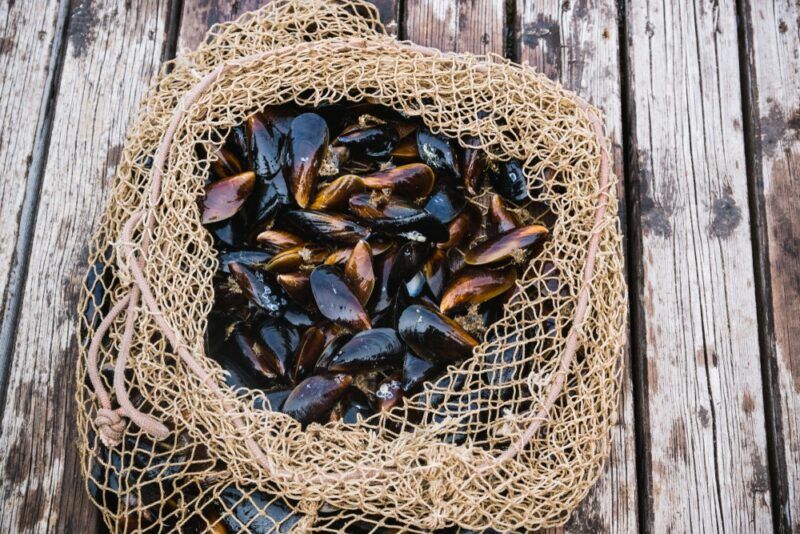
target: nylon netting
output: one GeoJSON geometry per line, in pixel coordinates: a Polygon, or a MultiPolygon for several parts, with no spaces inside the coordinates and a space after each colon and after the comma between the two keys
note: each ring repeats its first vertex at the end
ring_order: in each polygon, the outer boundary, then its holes
{"type": "Polygon", "coordinates": [[[606,141],[598,132],[599,112],[542,75],[496,56],[441,54],[387,37],[374,9],[364,2],[277,1],[236,21],[212,27],[206,43],[163,68],[129,133],[108,205],[91,244],[90,267],[80,303],[78,411],[79,447],[90,492],[112,531],[224,530],[340,531],[389,529],[426,532],[454,525],[469,529],[533,529],[563,524],[599,476],[610,448],[609,432],[616,419],[626,304],[614,177],[608,170],[606,141]],[[430,129],[460,141],[472,135],[493,159],[522,159],[527,177],[547,176],[542,196],[555,216],[547,245],[518,280],[519,290],[470,359],[454,366],[397,410],[351,426],[339,422],[302,428],[291,417],[263,409],[264,394],[227,389],[218,363],[204,356],[203,335],[213,299],[212,278],[217,266],[210,236],[200,224],[196,199],[202,193],[209,162],[198,158],[197,143],[211,155],[228,129],[263,107],[288,102],[312,106],[343,100],[369,100],[422,119],[430,129]],[[107,411],[90,379],[88,354],[92,338],[116,304],[127,310],[112,318],[96,349],[100,378],[111,406],[119,406],[120,387],[138,410],[167,425],[166,439],[150,435],[120,410],[107,411]],[[157,307],[140,302],[124,308],[138,282],[130,258],[138,264],[157,307]],[[186,109],[170,136],[166,134],[184,96],[210,75],[210,83],[186,109]],[[557,266],[559,291],[543,295],[545,260],[557,266]],[[159,184],[153,185],[154,156],[166,137],[171,137],[159,184]],[[128,357],[115,390],[113,369],[126,342],[128,357]],[[117,433],[109,447],[101,441],[103,423],[117,433]],[[255,513],[243,518],[234,508],[248,499],[255,513]],[[179,348],[194,357],[206,380],[180,356],[179,348]],[[264,456],[257,459],[246,440],[255,443],[264,456]],[[159,320],[177,333],[171,340],[159,320]]]}

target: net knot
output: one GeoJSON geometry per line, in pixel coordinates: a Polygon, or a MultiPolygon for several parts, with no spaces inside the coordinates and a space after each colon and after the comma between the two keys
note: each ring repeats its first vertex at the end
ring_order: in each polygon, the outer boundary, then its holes
{"type": "Polygon", "coordinates": [[[125,421],[116,410],[104,408],[99,408],[94,422],[97,426],[101,441],[108,447],[113,447],[117,445],[121,442],[123,432],[125,428],[125,421]]]}

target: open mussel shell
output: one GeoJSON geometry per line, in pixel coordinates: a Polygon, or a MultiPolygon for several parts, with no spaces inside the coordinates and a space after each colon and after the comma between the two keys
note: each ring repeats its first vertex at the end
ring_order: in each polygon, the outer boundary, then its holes
{"type": "Polygon", "coordinates": [[[314,268],[310,278],[313,297],[318,309],[323,316],[354,331],[358,331],[371,328],[370,319],[358,298],[347,284],[341,270],[337,266],[324,265],[314,268]]]}
{"type": "Polygon", "coordinates": [[[394,375],[383,380],[376,389],[374,393],[376,405],[377,409],[382,412],[388,411],[397,406],[402,402],[403,396],[403,391],[401,383],[401,379],[399,375],[394,375]]]}
{"type": "Polygon", "coordinates": [[[405,309],[399,319],[398,324],[398,331],[403,341],[419,356],[434,362],[452,362],[462,360],[471,356],[473,348],[478,344],[477,340],[453,320],[425,306],[419,305],[412,305],[405,309]]]}
{"type": "Polygon", "coordinates": [[[406,394],[413,392],[424,382],[437,374],[441,367],[434,362],[421,358],[410,352],[407,352],[404,357],[402,372],[402,378],[401,387],[406,394]]]}
{"type": "Polygon", "coordinates": [[[323,247],[316,245],[301,245],[280,252],[273,257],[265,266],[265,270],[275,273],[293,273],[305,266],[313,266],[322,262],[327,256],[327,250],[323,247]]]}
{"type": "Polygon", "coordinates": [[[300,246],[304,243],[303,239],[293,233],[281,230],[269,229],[257,234],[256,241],[265,248],[275,252],[283,251],[295,247],[300,246]]]}
{"type": "Polygon", "coordinates": [[[344,175],[320,186],[310,208],[314,210],[345,210],[348,206],[349,198],[355,194],[362,193],[365,189],[364,181],[361,177],[354,175],[344,175]]]}
{"type": "Polygon", "coordinates": [[[389,156],[399,139],[397,132],[390,124],[377,124],[360,127],[354,127],[339,135],[334,142],[334,145],[347,147],[350,152],[359,156],[366,156],[372,158],[385,158],[389,156]]]}
{"type": "Polygon", "coordinates": [[[314,375],[307,378],[296,386],[285,400],[282,411],[304,425],[314,422],[324,422],[337,402],[346,392],[352,381],[352,376],[340,373],[331,375],[314,375]]]}
{"type": "Polygon", "coordinates": [[[303,113],[295,118],[291,123],[286,150],[284,173],[288,187],[297,204],[302,208],[307,208],[316,191],[320,167],[325,158],[328,144],[328,128],[324,120],[319,115],[312,113],[303,113]]]}
{"type": "Polygon", "coordinates": [[[370,245],[366,241],[360,240],[353,249],[345,265],[344,270],[345,279],[362,304],[366,304],[371,296],[375,283],[375,276],[373,268],[373,258],[370,245]]]}
{"type": "Polygon", "coordinates": [[[353,245],[366,237],[369,233],[368,229],[355,221],[342,215],[334,214],[313,210],[289,210],[281,218],[284,223],[294,228],[302,235],[309,238],[340,244],[353,245]]]}
{"type": "Polygon", "coordinates": [[[482,268],[466,268],[456,275],[444,291],[440,304],[441,313],[448,314],[460,311],[466,308],[492,299],[510,289],[514,284],[517,278],[516,268],[511,266],[504,269],[495,270],[482,268]]]}
{"type": "Polygon", "coordinates": [[[438,248],[445,249],[456,247],[469,243],[478,231],[481,225],[481,215],[478,209],[473,205],[468,203],[460,213],[448,225],[449,238],[446,242],[437,244],[438,248]]]}
{"type": "Polygon", "coordinates": [[[549,234],[545,227],[537,225],[530,225],[513,230],[490,239],[467,251],[464,257],[466,263],[472,265],[484,265],[519,256],[524,249],[544,241],[549,234]]]}
{"type": "Polygon", "coordinates": [[[287,301],[285,293],[280,286],[270,280],[265,274],[258,270],[252,270],[238,263],[230,262],[229,268],[235,280],[241,289],[247,299],[260,308],[266,313],[271,316],[277,316],[281,315],[287,305],[287,301]]]}
{"type": "Polygon", "coordinates": [[[377,172],[364,177],[363,182],[366,189],[380,191],[386,189],[399,196],[414,200],[427,197],[432,191],[435,180],[433,172],[429,166],[419,163],[412,163],[377,172]]]}
{"type": "Polygon", "coordinates": [[[444,186],[437,189],[430,197],[424,206],[425,210],[441,222],[447,224],[454,220],[462,211],[467,203],[465,197],[460,191],[450,187],[444,186]]]}
{"type": "Polygon", "coordinates": [[[437,177],[447,180],[458,179],[461,177],[455,149],[450,140],[438,135],[432,133],[426,129],[420,129],[416,135],[418,152],[422,161],[433,169],[437,177]]]}
{"type": "Polygon", "coordinates": [[[404,347],[395,330],[390,328],[375,328],[370,330],[363,331],[356,334],[340,347],[327,365],[328,370],[338,372],[350,372],[368,370],[375,370],[397,366],[402,362],[404,347]]]}
{"type": "Polygon", "coordinates": [[[486,231],[488,236],[493,237],[511,231],[523,225],[514,211],[511,211],[508,207],[500,195],[493,194],[491,198],[486,217],[486,231]]]}
{"type": "Polygon", "coordinates": [[[322,352],[325,346],[325,335],[323,331],[315,326],[311,326],[305,330],[300,339],[298,345],[292,377],[293,381],[298,382],[304,379],[313,371],[322,352]]]}
{"type": "Polygon", "coordinates": [[[201,223],[205,224],[216,223],[232,217],[242,206],[252,191],[255,178],[254,172],[246,172],[218,180],[205,187],[204,195],[200,201],[201,223]]]}

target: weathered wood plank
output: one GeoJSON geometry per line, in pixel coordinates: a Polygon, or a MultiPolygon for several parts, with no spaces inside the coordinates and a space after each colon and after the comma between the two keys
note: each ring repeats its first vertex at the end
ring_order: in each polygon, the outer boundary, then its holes
{"type": "Polygon", "coordinates": [[[27,238],[35,211],[41,174],[41,165],[47,142],[52,105],[50,101],[63,41],[63,28],[66,11],[66,3],[54,0],[43,4],[39,9],[33,10],[23,3],[3,3],[0,7],[0,76],[0,115],[3,127],[0,133],[0,197],[0,327],[0,398],[3,398],[4,388],[24,271],[25,253],[29,243],[27,238]]]}
{"type": "Polygon", "coordinates": [[[505,11],[505,2],[486,0],[473,0],[468,2],[452,0],[406,0],[405,5],[404,37],[420,44],[438,48],[444,51],[503,54],[505,45],[504,33],[505,11]]]}
{"type": "MultiPolygon", "coordinates": [[[[622,119],[619,58],[619,39],[617,21],[617,3],[613,0],[579,0],[574,2],[530,0],[518,0],[516,6],[516,31],[517,55],[521,62],[527,62],[605,111],[607,133],[612,142],[615,174],[619,177],[618,196],[620,200],[620,214],[624,224],[625,206],[622,143],[622,119]]],[[[627,350],[617,423],[611,432],[612,448],[605,472],[580,507],[575,511],[566,527],[568,532],[637,532],[637,494],[635,436],[630,354],[627,350]]]]}
{"type": "Polygon", "coordinates": [[[742,118],[735,7],[734,2],[629,2],[625,16],[631,126],[633,218],[630,225],[642,262],[634,287],[638,290],[638,350],[646,369],[643,400],[647,401],[645,423],[650,449],[650,483],[644,528],[654,532],[739,532],[770,531],[772,525],[754,284],[742,118]]]}
{"type": "Polygon", "coordinates": [[[745,17],[749,23],[745,27],[746,65],[748,69],[749,99],[754,127],[754,161],[757,226],[760,234],[762,274],[767,322],[768,368],[767,379],[772,381],[776,450],[773,485],[777,491],[778,525],[786,531],[800,531],[800,333],[800,265],[797,260],[800,254],[800,113],[800,5],[794,2],[760,2],[744,1],[745,17]]]}
{"type": "MultiPolygon", "coordinates": [[[[179,50],[186,49],[193,49],[202,42],[206,32],[211,25],[232,20],[247,12],[265,5],[269,1],[261,0],[186,0],[184,3],[178,42],[179,50]]],[[[375,0],[373,1],[380,14],[381,20],[389,33],[396,35],[397,32],[400,0],[375,0]]]]}
{"type": "Polygon", "coordinates": [[[0,430],[0,514],[5,530],[25,532],[81,532],[94,529],[96,513],[87,499],[76,450],[74,390],[76,349],[74,332],[76,297],[86,269],[86,245],[106,200],[110,178],[117,164],[129,119],[135,114],[148,83],[159,65],[164,40],[167,0],[125,1],[99,3],[73,2],[68,20],[68,40],[33,239],[33,246],[18,328],[4,416],[0,430]]]}

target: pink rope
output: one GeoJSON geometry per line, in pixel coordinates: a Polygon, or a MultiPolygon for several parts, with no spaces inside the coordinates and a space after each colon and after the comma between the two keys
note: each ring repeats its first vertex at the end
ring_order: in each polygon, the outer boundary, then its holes
{"type": "MultiPolygon", "coordinates": [[[[181,359],[206,387],[231,410],[234,427],[241,432],[248,426],[228,400],[226,394],[190,351],[164,318],[142,270],[147,258],[147,253],[155,223],[155,210],[160,199],[162,171],[175,134],[189,107],[199,99],[209,86],[228,70],[272,56],[296,53],[300,50],[322,44],[329,53],[335,47],[346,49],[363,48],[369,43],[364,39],[330,39],[323,42],[309,42],[283,47],[236,59],[220,65],[203,77],[179,102],[154,157],[145,223],[142,236],[141,257],[137,260],[132,240],[133,228],[142,220],[143,212],[136,212],[123,227],[122,246],[128,268],[134,280],[132,290],[115,304],[94,333],[87,356],[88,375],[100,403],[95,421],[102,441],[109,447],[118,444],[124,430],[123,418],[128,417],[153,439],[160,440],[168,437],[169,431],[163,423],[136,409],[129,400],[125,390],[124,371],[135,327],[135,311],[140,297],[159,328],[181,359]],[[120,408],[113,411],[110,398],[103,385],[97,368],[99,347],[112,323],[123,311],[127,312],[125,326],[114,371],[114,388],[120,408]]],[[[599,195],[592,232],[582,276],[583,286],[579,295],[574,320],[556,372],[547,390],[543,404],[521,436],[502,453],[483,466],[489,469],[513,458],[527,445],[545,421],[561,392],[578,346],[578,335],[583,326],[589,305],[589,283],[592,278],[601,235],[601,227],[608,199],[608,156],[604,141],[603,127],[586,102],[578,98],[577,106],[587,114],[601,147],[599,178],[599,195]]],[[[243,432],[245,445],[259,465],[277,479],[300,480],[307,483],[329,483],[362,479],[367,476],[392,475],[383,468],[361,468],[339,475],[325,475],[308,480],[275,465],[252,438],[243,432]]],[[[438,50],[404,42],[407,48],[421,55],[434,56],[443,54],[438,50]]],[[[482,65],[475,65],[476,70],[485,73],[489,70],[482,65]]]]}

